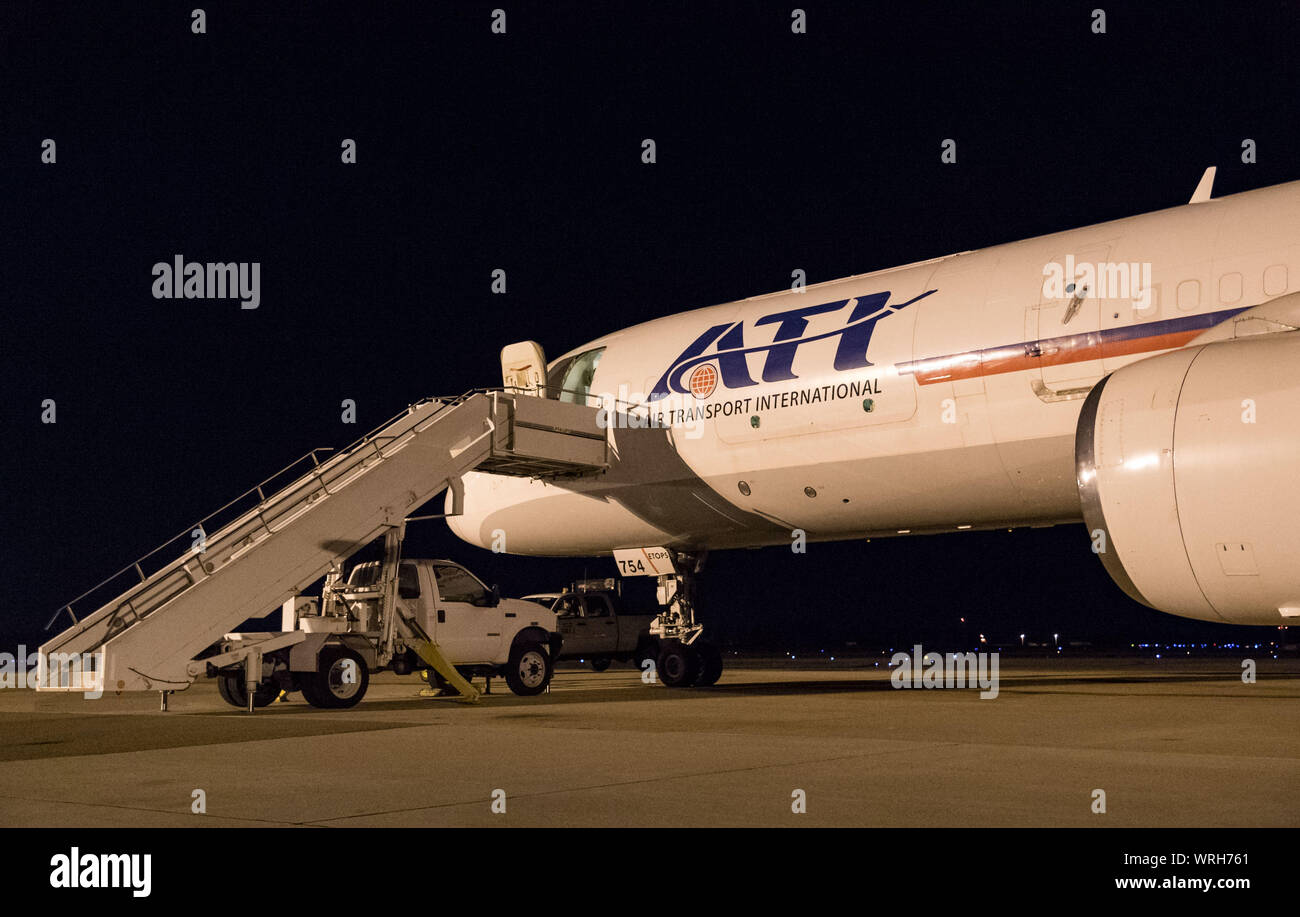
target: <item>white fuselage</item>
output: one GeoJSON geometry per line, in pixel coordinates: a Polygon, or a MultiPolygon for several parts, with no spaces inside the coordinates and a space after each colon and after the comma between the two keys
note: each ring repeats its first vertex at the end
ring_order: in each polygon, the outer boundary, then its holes
{"type": "Polygon", "coordinates": [[[1242,310],[1296,290],[1300,282],[1300,181],[887,270],[673,315],[608,334],[553,362],[553,368],[603,347],[585,392],[588,403],[609,405],[613,465],[601,476],[547,482],[474,473],[465,477],[464,513],[449,523],[468,542],[522,555],[601,555],[623,547],[662,545],[688,550],[788,544],[796,530],[813,541],[1071,522],[1082,518],[1074,465],[1076,425],[1082,400],[1097,381],[1123,365],[1176,348],[1242,310]],[[1051,289],[1053,277],[1074,287],[1051,289]]]}

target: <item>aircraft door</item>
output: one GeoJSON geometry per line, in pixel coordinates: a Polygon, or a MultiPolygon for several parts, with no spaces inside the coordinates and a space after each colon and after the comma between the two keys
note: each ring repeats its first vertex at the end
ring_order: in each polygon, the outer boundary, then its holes
{"type": "Polygon", "coordinates": [[[546,383],[547,369],[544,351],[539,343],[532,341],[524,341],[508,345],[502,349],[500,357],[502,367],[503,383],[506,390],[531,395],[543,395],[546,383]]]}
{"type": "Polygon", "coordinates": [[[1038,303],[1029,309],[1026,318],[1026,346],[1030,356],[1036,357],[1037,369],[1031,373],[1031,384],[1039,398],[1045,401],[1071,400],[1083,397],[1104,374],[1100,336],[1101,316],[1100,305],[1104,290],[1099,289],[1113,244],[1105,243],[1057,256],[1047,264],[1038,303]]]}

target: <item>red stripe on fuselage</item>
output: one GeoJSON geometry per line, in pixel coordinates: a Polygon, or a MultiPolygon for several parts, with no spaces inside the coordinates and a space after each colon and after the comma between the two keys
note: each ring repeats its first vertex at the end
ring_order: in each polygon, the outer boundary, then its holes
{"type": "Polygon", "coordinates": [[[1194,328],[1182,331],[1116,340],[1104,340],[1100,333],[1088,333],[948,355],[916,361],[898,366],[900,374],[914,374],[919,384],[923,385],[1031,370],[1038,367],[1061,365],[1176,348],[1182,346],[1203,330],[1194,328]]]}

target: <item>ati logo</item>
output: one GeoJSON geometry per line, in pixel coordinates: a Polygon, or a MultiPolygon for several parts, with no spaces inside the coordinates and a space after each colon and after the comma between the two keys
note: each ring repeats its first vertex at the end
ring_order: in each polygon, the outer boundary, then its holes
{"type": "Polygon", "coordinates": [[[720,378],[723,388],[732,389],[760,384],[750,374],[747,358],[749,354],[766,353],[760,381],[768,383],[798,379],[791,369],[799,345],[839,336],[833,367],[837,371],[860,369],[873,365],[866,356],[876,322],[936,292],[929,290],[903,303],[888,306],[889,291],[771,314],[758,319],[754,326],[777,325],[772,343],[746,347],[743,340],[744,322],[715,325],[707,330],[686,348],[659,380],[647,399],[652,402],[676,393],[704,399],[712,395],[720,378]],[[851,302],[853,306],[844,325],[835,330],[804,337],[810,316],[840,311],[851,302]]]}

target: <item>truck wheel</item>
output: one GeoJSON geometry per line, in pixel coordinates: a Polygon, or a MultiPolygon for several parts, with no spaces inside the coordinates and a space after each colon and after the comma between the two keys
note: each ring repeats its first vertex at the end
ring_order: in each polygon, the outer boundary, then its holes
{"type": "Polygon", "coordinates": [[[551,659],[544,646],[538,643],[520,643],[512,651],[504,673],[507,684],[513,693],[520,696],[534,696],[543,692],[551,679],[553,668],[551,659]]]}
{"type": "Polygon", "coordinates": [[[303,696],[310,705],[323,709],[341,709],[353,707],[362,699],[368,687],[369,675],[365,662],[358,653],[345,647],[327,647],[319,654],[317,671],[313,673],[302,673],[300,680],[303,696]]]}
{"type": "Polygon", "coordinates": [[[240,707],[247,705],[242,705],[236,702],[231,695],[228,689],[228,684],[226,676],[222,675],[218,675],[216,679],[218,692],[223,701],[232,706],[240,707]]]}
{"type": "Polygon", "coordinates": [[[696,687],[706,687],[714,685],[719,679],[723,670],[723,661],[720,652],[716,646],[708,642],[699,646],[698,650],[700,659],[700,673],[695,683],[696,687]]]}
{"type": "Polygon", "coordinates": [[[657,664],[657,674],[660,681],[670,687],[686,687],[695,683],[700,671],[700,660],[698,654],[692,647],[673,641],[662,645],[657,664]]]}
{"type": "Polygon", "coordinates": [[[603,672],[610,668],[611,663],[611,659],[607,657],[598,657],[590,659],[590,665],[593,671],[598,672],[603,672]]]}
{"type": "MultiPolygon", "coordinates": [[[[232,706],[243,710],[247,710],[247,694],[244,679],[244,675],[241,671],[234,673],[222,673],[217,676],[218,692],[222,699],[232,706]]],[[[254,692],[254,708],[268,707],[280,694],[279,683],[274,680],[269,680],[259,684],[254,692]]]]}

